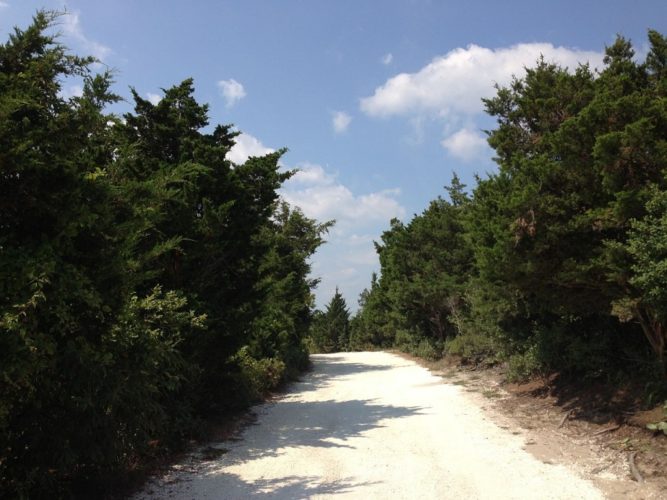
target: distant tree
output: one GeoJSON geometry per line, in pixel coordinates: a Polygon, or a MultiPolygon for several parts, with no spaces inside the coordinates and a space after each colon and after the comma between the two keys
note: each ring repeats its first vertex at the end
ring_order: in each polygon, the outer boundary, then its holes
{"type": "Polygon", "coordinates": [[[327,307],[325,314],[330,327],[331,336],[336,338],[336,349],[339,351],[349,351],[350,314],[344,299],[337,287],[335,293],[327,307]]]}
{"type": "Polygon", "coordinates": [[[388,322],[389,304],[375,272],[371,278],[371,287],[362,291],[359,298],[359,309],[352,319],[350,326],[350,350],[390,347],[394,344],[394,333],[388,322]]]}
{"type": "Polygon", "coordinates": [[[327,353],[332,352],[348,351],[350,347],[350,314],[345,301],[337,287],[334,295],[324,311],[316,314],[311,332],[311,338],[314,345],[318,351],[327,353]]]}

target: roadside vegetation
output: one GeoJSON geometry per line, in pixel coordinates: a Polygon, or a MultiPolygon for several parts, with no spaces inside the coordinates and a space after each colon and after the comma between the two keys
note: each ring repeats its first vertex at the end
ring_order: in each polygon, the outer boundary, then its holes
{"type": "Polygon", "coordinates": [[[476,184],[468,190],[455,175],[445,193],[407,223],[393,220],[376,245],[382,269],[361,296],[359,311],[351,321],[350,347],[357,349],[395,347],[424,358],[436,359],[448,354],[470,364],[507,363],[512,380],[557,372],[583,380],[595,378],[616,382],[640,379],[650,400],[666,396],[667,324],[667,39],[658,32],[649,31],[647,56],[639,61],[630,42],[620,37],[607,49],[603,68],[563,68],[542,59],[485,103],[487,113],[496,119],[497,126],[488,132],[488,141],[495,152],[497,172],[476,179],[476,184]]]}
{"type": "Polygon", "coordinates": [[[159,103],[153,104],[132,91],[134,110],[119,117],[106,109],[121,99],[112,92],[113,73],[94,74],[95,60],[70,54],[53,35],[58,15],[40,11],[26,30],[16,29],[0,50],[0,494],[1,498],[85,496],[86,487],[117,479],[153,458],[171,452],[196,433],[203,421],[238,411],[308,366],[305,338],[312,316],[313,286],[308,262],[330,224],[313,221],[280,200],[277,191],[291,174],[278,167],[283,150],[235,165],[226,158],[238,133],[228,125],[209,125],[207,105],[195,101],[193,81],[187,80],[165,90],[159,103]],[[82,95],[64,96],[65,83],[81,83],[82,95]]]}

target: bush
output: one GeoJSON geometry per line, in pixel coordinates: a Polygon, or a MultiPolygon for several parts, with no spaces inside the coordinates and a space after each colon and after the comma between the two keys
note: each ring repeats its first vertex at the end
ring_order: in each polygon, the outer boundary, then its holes
{"type": "Polygon", "coordinates": [[[282,360],[275,358],[268,358],[256,359],[249,355],[247,347],[243,347],[237,354],[236,359],[240,368],[245,387],[251,399],[257,400],[264,396],[271,390],[276,388],[284,379],[286,372],[286,365],[282,360]]]}
{"type": "Polygon", "coordinates": [[[426,360],[434,361],[440,359],[442,356],[442,348],[436,345],[427,339],[422,339],[417,345],[416,347],[412,349],[411,354],[426,360]]]}
{"type": "Polygon", "coordinates": [[[543,366],[538,359],[536,347],[533,345],[524,352],[511,355],[508,361],[508,372],[507,377],[509,381],[514,382],[524,381],[533,376],[542,372],[543,366]]]}
{"type": "Polygon", "coordinates": [[[407,330],[403,329],[398,329],[396,330],[394,346],[400,350],[406,352],[411,352],[416,349],[418,342],[418,337],[413,333],[407,330]]]}
{"type": "Polygon", "coordinates": [[[462,363],[467,364],[487,364],[491,365],[497,363],[500,359],[500,346],[498,340],[486,334],[479,332],[465,332],[448,341],[445,346],[445,353],[460,357],[462,363]]]}

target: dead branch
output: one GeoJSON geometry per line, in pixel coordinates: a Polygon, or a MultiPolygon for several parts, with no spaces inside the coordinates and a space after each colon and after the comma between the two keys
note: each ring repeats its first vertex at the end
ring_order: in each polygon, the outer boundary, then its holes
{"type": "Polygon", "coordinates": [[[622,426],[618,425],[616,425],[598,431],[592,434],[592,436],[596,436],[609,432],[614,431],[620,428],[622,426]]]}
{"type": "Polygon", "coordinates": [[[637,482],[642,483],[644,482],[644,479],[637,468],[635,462],[635,457],[638,452],[634,451],[629,454],[629,458],[628,458],[630,469],[631,472],[633,477],[637,482]]]}
{"type": "Polygon", "coordinates": [[[571,408],[563,417],[559,424],[557,428],[559,429],[563,426],[570,416],[572,414],[573,410],[571,408]]]}

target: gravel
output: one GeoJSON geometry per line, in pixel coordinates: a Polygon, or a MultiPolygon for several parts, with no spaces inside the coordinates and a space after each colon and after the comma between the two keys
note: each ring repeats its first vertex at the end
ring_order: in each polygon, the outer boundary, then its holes
{"type": "Polygon", "coordinates": [[[166,498],[189,499],[209,498],[232,499],[261,498],[290,499],[307,498],[420,499],[434,498],[497,499],[596,499],[604,496],[592,483],[566,467],[540,461],[523,449],[527,442],[520,432],[498,427],[480,406],[479,400],[459,386],[450,384],[409,360],[384,352],[312,355],[314,369],[277,401],[256,407],[257,422],[245,430],[238,441],[207,444],[205,453],[195,453],[164,476],[153,480],[135,499],[166,498]]]}

